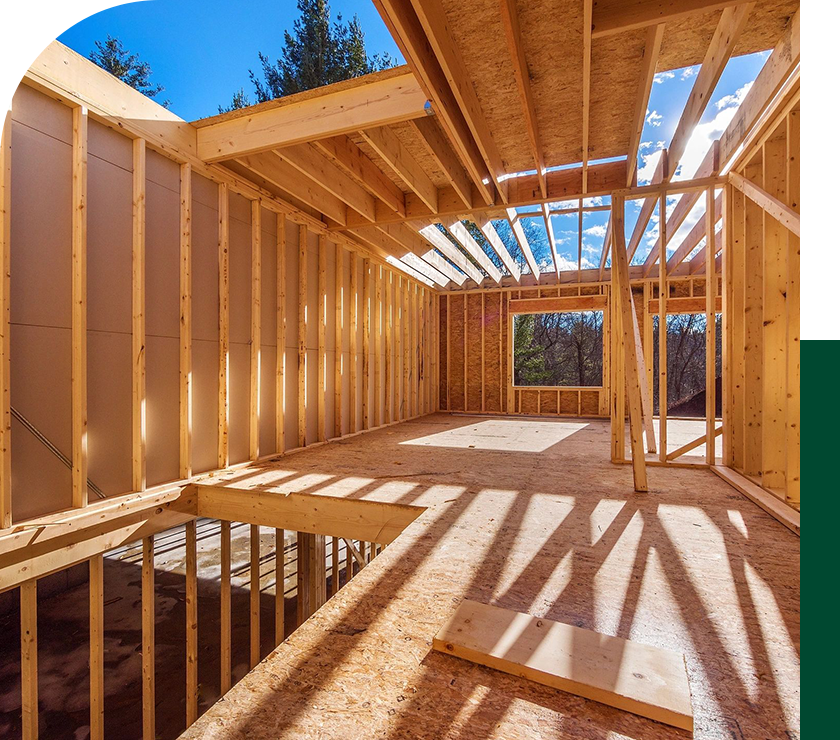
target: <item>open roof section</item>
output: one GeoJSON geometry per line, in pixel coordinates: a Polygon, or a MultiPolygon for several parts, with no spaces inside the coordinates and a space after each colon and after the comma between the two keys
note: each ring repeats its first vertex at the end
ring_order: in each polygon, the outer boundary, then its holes
{"type": "MultiPolygon", "coordinates": [[[[600,255],[589,233],[585,261],[583,216],[578,213],[576,239],[561,232],[556,204],[609,193],[636,185],[638,148],[654,73],[702,65],[656,182],[669,182],[729,58],[778,45],[798,5],[797,1],[685,0],[664,5],[650,0],[564,0],[548,9],[546,0],[373,0],[407,60],[406,65],[195,122],[198,155],[230,169],[383,257],[400,258],[410,253],[449,281],[445,288],[520,282],[523,272],[548,285],[577,263],[597,266],[600,279],[606,279],[609,227],[607,222],[600,255]],[[425,227],[438,224],[456,231],[444,252],[431,243],[425,227]]],[[[650,276],[653,266],[647,245],[636,255],[644,229],[627,239],[628,256],[650,276]]],[[[725,132],[721,143],[726,155],[747,132],[725,132]]],[[[658,195],[652,192],[642,203],[642,221],[648,222],[658,195]]],[[[684,194],[677,222],[697,197],[684,194]]],[[[752,127],[759,110],[742,117],[752,127]]],[[[694,179],[709,173],[699,167],[694,179]]]]}

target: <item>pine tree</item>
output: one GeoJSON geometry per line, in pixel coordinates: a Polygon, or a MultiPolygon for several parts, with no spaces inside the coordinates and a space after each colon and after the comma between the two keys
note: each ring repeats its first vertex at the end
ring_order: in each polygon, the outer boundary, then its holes
{"type": "MultiPolygon", "coordinates": [[[[256,102],[263,102],[395,66],[395,60],[387,54],[367,56],[363,31],[356,15],[347,24],[339,14],[335,23],[331,23],[331,13],[328,0],[298,0],[297,5],[300,15],[294,22],[292,32],[285,32],[279,59],[274,62],[263,52],[258,53],[262,74],[249,70],[249,76],[255,90],[256,102]]],[[[230,106],[219,111],[225,111],[243,107],[249,104],[247,97],[241,91],[234,96],[230,106]]]]}
{"type": "MultiPolygon", "coordinates": [[[[96,49],[90,53],[89,59],[108,72],[148,97],[153,99],[166,89],[161,85],[152,83],[150,79],[152,72],[150,65],[140,60],[139,55],[129,53],[120,40],[108,34],[104,42],[100,41],[95,42],[96,49]]],[[[159,103],[168,108],[171,101],[167,100],[159,103]]]]}

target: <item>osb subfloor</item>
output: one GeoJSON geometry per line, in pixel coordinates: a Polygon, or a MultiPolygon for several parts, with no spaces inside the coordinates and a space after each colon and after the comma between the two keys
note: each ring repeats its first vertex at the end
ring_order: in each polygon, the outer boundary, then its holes
{"type": "Polygon", "coordinates": [[[695,713],[695,738],[706,740],[790,740],[799,734],[799,539],[707,470],[650,468],[651,493],[642,496],[631,491],[631,468],[608,463],[609,423],[604,421],[466,418],[439,414],[298,454],[231,478],[230,486],[317,493],[411,504],[428,508],[402,535],[187,731],[185,738],[464,738],[563,738],[652,740],[688,737],[688,733],[430,650],[432,637],[464,597],[683,652],[686,656],[695,713]]]}

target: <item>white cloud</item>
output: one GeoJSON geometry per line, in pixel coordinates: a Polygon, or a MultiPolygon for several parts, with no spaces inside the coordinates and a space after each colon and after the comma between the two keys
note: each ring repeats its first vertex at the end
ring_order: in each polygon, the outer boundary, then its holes
{"type": "Polygon", "coordinates": [[[733,94],[725,96],[716,102],[715,105],[718,110],[731,107],[738,107],[743,101],[753,84],[753,80],[740,88],[733,94]]]}
{"type": "Polygon", "coordinates": [[[701,66],[698,65],[685,68],[681,74],[681,80],[686,80],[694,76],[698,73],[701,66]]]}
{"type": "Polygon", "coordinates": [[[606,225],[594,225],[586,229],[584,229],[583,233],[589,235],[599,237],[604,237],[606,233],[606,225]]]}
{"type": "Polygon", "coordinates": [[[667,71],[656,74],[653,79],[654,83],[660,84],[666,80],[671,79],[675,77],[675,73],[671,71],[667,71]]]}
{"type": "Polygon", "coordinates": [[[675,180],[692,178],[694,174],[706,155],[713,141],[719,138],[726,129],[753,83],[749,82],[737,90],[734,94],[725,96],[715,103],[718,112],[712,120],[696,126],[687,143],[685,151],[680,162],[680,167],[675,180]]]}
{"type": "Polygon", "coordinates": [[[560,270],[578,270],[577,260],[573,261],[560,254],[555,254],[555,258],[560,270]]]}
{"type": "Polygon", "coordinates": [[[661,126],[663,116],[654,110],[649,112],[645,120],[648,124],[652,126],[657,127],[661,126]]]}
{"type": "Polygon", "coordinates": [[[661,156],[662,150],[658,150],[648,154],[642,154],[643,165],[638,171],[638,181],[640,185],[645,185],[650,183],[655,170],[661,156]]]}

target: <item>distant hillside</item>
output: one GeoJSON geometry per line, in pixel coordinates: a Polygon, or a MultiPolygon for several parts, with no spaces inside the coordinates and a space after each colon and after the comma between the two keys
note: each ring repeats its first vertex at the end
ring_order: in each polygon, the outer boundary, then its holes
{"type": "MultiPolygon", "coordinates": [[[[704,389],[687,398],[676,401],[673,405],[669,404],[668,409],[668,415],[671,417],[694,417],[705,418],[706,400],[706,391],[704,389]]],[[[716,379],[715,390],[715,406],[716,404],[715,417],[722,417],[722,380],[719,375],[716,379]]]]}

